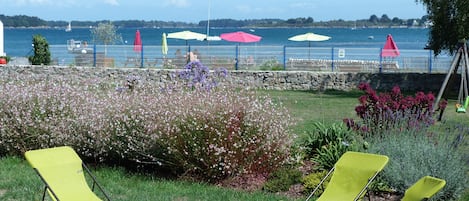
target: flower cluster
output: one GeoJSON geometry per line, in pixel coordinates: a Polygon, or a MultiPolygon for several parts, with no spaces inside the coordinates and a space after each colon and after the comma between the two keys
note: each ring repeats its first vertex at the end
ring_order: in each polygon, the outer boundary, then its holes
{"type": "Polygon", "coordinates": [[[415,97],[409,96],[404,96],[401,92],[398,86],[393,87],[391,92],[378,94],[368,83],[361,83],[358,88],[366,93],[359,97],[359,104],[355,109],[356,113],[363,121],[363,126],[360,126],[350,119],[345,119],[344,122],[351,128],[373,134],[378,134],[382,131],[394,128],[402,129],[413,128],[418,128],[425,127],[434,123],[433,114],[433,103],[435,98],[432,93],[426,94],[422,92],[416,92],[415,97]]]}
{"type": "Polygon", "coordinates": [[[64,145],[71,145],[84,159],[102,161],[115,164],[132,162],[142,164],[156,164],[153,168],[163,168],[172,170],[179,175],[192,176],[196,179],[214,182],[227,176],[248,173],[267,174],[284,163],[288,157],[293,137],[289,130],[292,121],[285,108],[275,103],[268,97],[261,97],[253,92],[227,87],[223,90],[207,90],[197,87],[192,90],[159,90],[159,86],[150,82],[144,82],[137,78],[128,78],[133,87],[138,82],[138,90],[134,90],[130,93],[118,93],[112,85],[115,80],[81,80],[52,78],[46,79],[24,75],[2,81],[0,103],[0,155],[7,154],[21,155],[25,150],[64,145]]]}
{"type": "Polygon", "coordinates": [[[199,61],[194,61],[196,62],[191,62],[187,64],[184,68],[184,70],[179,73],[179,78],[185,81],[188,87],[192,88],[199,87],[203,87],[207,89],[210,89],[217,86],[220,79],[226,78],[228,74],[226,69],[218,69],[213,72],[212,76],[208,67],[204,65],[199,61]]]}

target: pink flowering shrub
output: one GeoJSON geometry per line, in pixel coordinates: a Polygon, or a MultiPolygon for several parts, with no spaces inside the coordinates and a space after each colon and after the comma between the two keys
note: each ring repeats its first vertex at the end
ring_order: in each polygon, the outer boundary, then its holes
{"type": "Polygon", "coordinates": [[[204,86],[191,84],[188,89],[187,82],[176,79],[164,88],[133,76],[122,85],[126,87],[114,87],[111,80],[101,80],[73,81],[59,78],[39,79],[24,75],[3,80],[0,90],[0,155],[11,154],[20,155],[27,150],[64,145],[71,145],[85,159],[117,164],[132,162],[136,164],[154,164],[153,168],[163,168],[172,170],[177,175],[191,176],[196,179],[214,182],[229,176],[244,174],[267,174],[283,164],[287,159],[294,136],[289,131],[291,119],[285,108],[272,102],[269,97],[261,97],[253,92],[221,86],[209,90],[204,86]]]}
{"type": "Polygon", "coordinates": [[[426,94],[422,92],[416,92],[415,97],[409,96],[404,96],[401,92],[398,86],[393,87],[392,91],[388,93],[382,93],[378,94],[368,83],[361,83],[358,88],[364,92],[365,94],[359,97],[359,104],[355,109],[356,113],[361,120],[362,118],[362,126],[350,119],[344,119],[344,121],[347,125],[350,128],[371,134],[379,134],[390,129],[407,129],[411,128],[418,129],[430,125],[434,123],[433,114],[433,107],[434,97],[432,93],[426,94]]]}
{"type": "MultiPolygon", "coordinates": [[[[171,161],[165,161],[180,168],[180,172],[200,176],[207,180],[215,180],[223,178],[229,175],[234,175],[242,173],[257,173],[264,174],[269,173],[281,165],[288,155],[291,141],[288,130],[289,125],[285,111],[277,109],[270,99],[260,99],[254,94],[236,92],[232,90],[220,90],[207,93],[200,90],[193,91],[183,91],[188,94],[181,97],[177,103],[172,105],[169,115],[179,117],[174,119],[165,119],[167,125],[166,130],[158,131],[160,138],[156,141],[160,149],[165,151],[159,157],[171,161]]],[[[150,160],[159,161],[154,158],[150,160]]]]}

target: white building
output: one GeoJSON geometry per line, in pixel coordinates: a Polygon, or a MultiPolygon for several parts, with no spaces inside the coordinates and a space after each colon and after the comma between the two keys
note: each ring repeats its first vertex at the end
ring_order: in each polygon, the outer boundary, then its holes
{"type": "Polygon", "coordinates": [[[0,21],[0,56],[5,56],[4,49],[4,29],[2,21],[0,21]]]}

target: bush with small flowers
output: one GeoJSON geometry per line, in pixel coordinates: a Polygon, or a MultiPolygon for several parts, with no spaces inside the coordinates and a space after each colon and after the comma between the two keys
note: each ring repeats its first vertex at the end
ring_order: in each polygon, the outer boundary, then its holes
{"type": "Polygon", "coordinates": [[[211,72],[200,63],[190,63],[180,76],[175,75],[172,82],[163,87],[143,80],[138,77],[128,77],[122,87],[113,88],[110,80],[74,80],[62,78],[50,78],[46,79],[25,75],[19,75],[2,81],[0,103],[0,155],[11,154],[20,155],[27,150],[64,145],[71,145],[84,159],[117,164],[132,161],[136,164],[154,164],[153,169],[163,168],[172,170],[176,175],[187,176],[200,180],[214,182],[230,176],[244,174],[268,174],[284,163],[288,156],[293,137],[289,129],[292,122],[285,108],[275,103],[268,96],[260,96],[254,92],[230,87],[229,84],[217,85],[223,79],[220,75],[227,76],[226,71],[220,70],[211,72]]]}

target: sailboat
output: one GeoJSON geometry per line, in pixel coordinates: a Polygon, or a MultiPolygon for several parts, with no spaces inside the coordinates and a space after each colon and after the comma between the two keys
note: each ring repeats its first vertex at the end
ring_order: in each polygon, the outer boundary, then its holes
{"type": "Polygon", "coordinates": [[[208,3],[208,14],[207,25],[206,36],[205,40],[208,41],[219,41],[222,39],[218,36],[210,36],[210,16],[211,4],[211,0],[209,0],[208,3]]]}
{"type": "Polygon", "coordinates": [[[71,26],[71,22],[69,22],[67,28],[64,30],[67,32],[71,32],[72,30],[71,26]]]}

